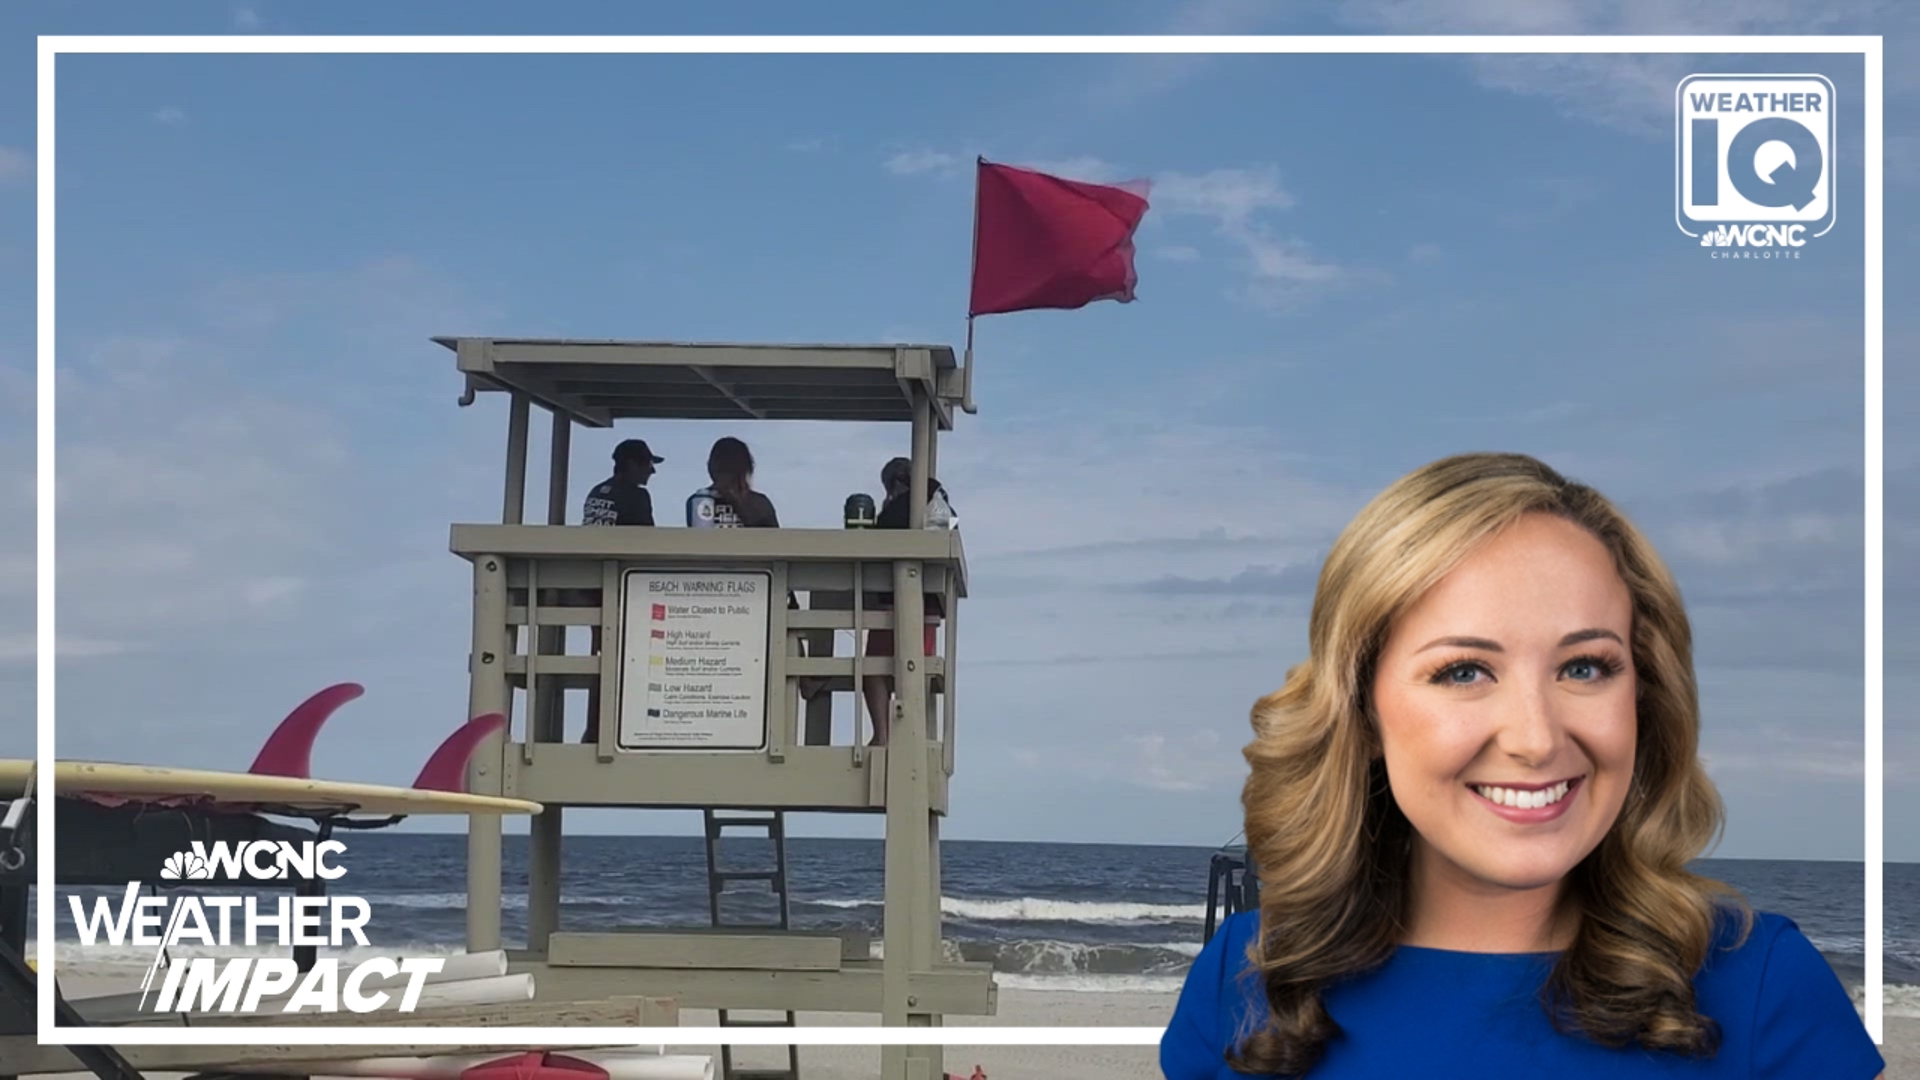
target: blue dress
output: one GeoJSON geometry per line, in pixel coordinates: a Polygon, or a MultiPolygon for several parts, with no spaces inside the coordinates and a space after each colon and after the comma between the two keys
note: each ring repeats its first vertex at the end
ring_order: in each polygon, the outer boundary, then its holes
{"type": "MultiPolygon", "coordinates": [[[[1721,1025],[1722,1046],[1714,1058],[1694,1059],[1632,1047],[1617,1051],[1555,1030],[1538,997],[1554,954],[1480,954],[1401,946],[1380,970],[1326,990],[1324,1002],[1345,1035],[1332,1041],[1307,1080],[1537,1076],[1563,1080],[1635,1077],[1737,1078],[1749,1080],[1874,1080],[1885,1064],[1835,972],[1790,919],[1757,912],[1751,935],[1733,953],[1716,946],[1695,982],[1698,1008],[1721,1025]]],[[[1160,1048],[1161,1069],[1168,1080],[1244,1080],[1224,1060],[1232,1041],[1266,1015],[1258,978],[1242,979],[1259,914],[1248,912],[1229,917],[1195,960],[1160,1048]]]]}

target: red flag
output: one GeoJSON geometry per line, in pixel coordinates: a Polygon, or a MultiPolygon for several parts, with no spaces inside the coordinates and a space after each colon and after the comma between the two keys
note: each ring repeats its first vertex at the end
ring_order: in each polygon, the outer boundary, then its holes
{"type": "Polygon", "coordinates": [[[1133,235],[1148,208],[1144,184],[1108,185],[1068,180],[1025,169],[988,163],[983,159],[978,163],[974,263],[970,316],[1039,309],[1075,309],[1100,300],[1132,301],[1136,282],[1133,235]]]}

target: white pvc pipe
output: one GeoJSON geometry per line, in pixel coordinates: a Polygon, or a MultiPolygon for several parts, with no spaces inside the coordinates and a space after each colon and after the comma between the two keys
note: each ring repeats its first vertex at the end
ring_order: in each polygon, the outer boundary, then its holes
{"type": "MultiPolygon", "coordinates": [[[[457,982],[423,983],[413,1011],[451,1007],[482,1006],[532,1000],[536,994],[531,972],[485,978],[465,979],[457,982]]],[[[385,992],[387,1001],[371,1013],[409,1015],[398,1013],[407,989],[407,977],[395,979],[366,980],[358,991],[363,997],[385,992]]],[[[283,1012],[293,993],[289,992],[263,998],[252,1010],[235,1010],[232,1014],[195,1010],[183,1014],[196,1017],[223,1015],[259,1015],[283,1012]]]]}
{"type": "MultiPolygon", "coordinates": [[[[511,975],[446,983],[423,985],[412,1010],[405,1014],[400,1013],[400,1007],[405,998],[405,980],[377,985],[370,982],[359,989],[362,996],[371,996],[377,992],[387,994],[387,999],[379,1009],[370,1010],[369,1014],[409,1015],[413,1012],[439,1008],[483,1006],[533,1000],[535,989],[530,972],[511,975]]],[[[250,1015],[283,1011],[290,997],[284,995],[273,999],[264,999],[250,1015]]]]}
{"type": "Polygon", "coordinates": [[[428,975],[426,981],[430,983],[447,982],[502,976],[508,974],[508,958],[504,949],[487,952],[454,954],[448,957],[441,971],[428,975]]]}
{"type": "MultiPolygon", "coordinates": [[[[325,1076],[382,1080],[459,1080],[468,1069],[518,1056],[513,1050],[491,1053],[412,1057],[369,1058],[333,1061],[251,1063],[231,1070],[260,1074],[306,1075],[318,1080],[325,1076]]],[[[553,1052],[593,1064],[605,1070],[612,1080],[712,1080],[714,1069],[712,1058],[693,1055],[668,1055],[644,1050],[622,1048],[601,1050],[560,1049],[553,1052]]]]}
{"type": "MultiPolygon", "coordinates": [[[[233,1066],[229,1071],[262,1074],[290,1073],[317,1076],[324,1074],[346,1077],[392,1077],[407,1080],[456,1080],[465,1070],[488,1063],[519,1056],[530,1051],[507,1048],[496,1051],[407,1057],[397,1056],[312,1061],[280,1060],[246,1063],[233,1066]]],[[[599,1057],[633,1055],[659,1059],[665,1050],[653,1051],[622,1046],[595,1048],[556,1048],[551,1052],[597,1063],[599,1057]]]]}
{"type": "MultiPolygon", "coordinates": [[[[469,981],[505,976],[508,972],[508,959],[504,951],[449,955],[440,971],[426,974],[422,984],[431,985],[469,981]]],[[[361,985],[370,992],[375,989],[384,990],[404,986],[414,977],[406,972],[399,972],[392,976],[366,979],[361,985]]]]}
{"type": "MultiPolygon", "coordinates": [[[[489,1005],[534,998],[535,988],[530,972],[496,977],[427,985],[423,987],[415,1007],[415,1011],[432,1008],[489,1005]]],[[[386,1012],[398,1010],[400,995],[390,995],[388,1007],[377,1011],[386,1012]]]]}

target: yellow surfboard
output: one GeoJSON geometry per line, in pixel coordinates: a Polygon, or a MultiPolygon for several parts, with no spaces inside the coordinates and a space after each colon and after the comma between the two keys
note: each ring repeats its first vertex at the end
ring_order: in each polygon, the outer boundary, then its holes
{"type": "MultiPolygon", "coordinates": [[[[332,812],[374,816],[403,815],[540,814],[544,806],[532,801],[426,789],[257,774],[103,762],[56,761],[54,792],[63,797],[93,794],[140,800],[196,800],[202,803],[281,807],[316,813],[332,812]]],[[[0,799],[20,796],[34,764],[31,760],[0,759],[0,799]]]]}

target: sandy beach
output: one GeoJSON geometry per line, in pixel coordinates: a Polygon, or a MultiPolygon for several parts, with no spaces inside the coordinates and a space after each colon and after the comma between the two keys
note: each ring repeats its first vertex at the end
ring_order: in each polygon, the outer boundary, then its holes
{"type": "MultiPolygon", "coordinates": [[[[1156,1048],[1149,1046],[954,1046],[945,1049],[945,1071],[965,1077],[978,1065],[991,1080],[1146,1080],[1159,1077],[1156,1048]]],[[[948,1020],[950,1029],[977,1026],[1156,1027],[1165,1025],[1176,1000],[1172,993],[1059,991],[1007,988],[999,991],[999,1015],[985,1018],[955,1017],[948,1020]]],[[[878,1073],[881,1050],[872,1046],[809,1046],[800,1048],[802,1075],[808,1080],[869,1080],[878,1073]]],[[[1920,1080],[1920,1018],[1889,1016],[1885,1047],[1888,1080],[1920,1080]]],[[[61,973],[62,987],[69,997],[85,997],[137,989],[140,969],[87,964],[61,973]]],[[[878,1017],[860,1014],[802,1013],[799,1021],[805,1026],[875,1026],[878,1017]]],[[[747,1067],[776,1065],[785,1061],[785,1048],[747,1047],[736,1052],[736,1065],[747,1067]]],[[[718,1019],[711,1010],[685,1010],[681,1022],[688,1027],[714,1026],[718,1019]]],[[[719,1047],[676,1047],[670,1052],[714,1055],[717,1075],[719,1047]]],[[[155,1078],[185,1075],[152,1073],[155,1078]]],[[[84,1078],[87,1074],[51,1074],[84,1078]]]]}

